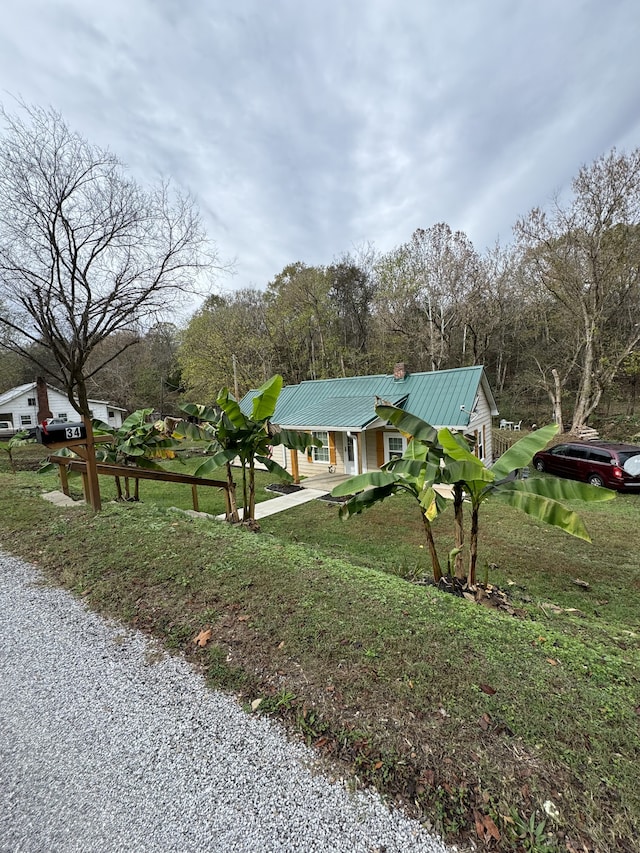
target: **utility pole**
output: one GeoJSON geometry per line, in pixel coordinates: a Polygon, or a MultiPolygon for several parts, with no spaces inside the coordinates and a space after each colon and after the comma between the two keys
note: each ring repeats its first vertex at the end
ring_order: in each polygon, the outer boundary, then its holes
{"type": "Polygon", "coordinates": [[[237,373],[237,364],[236,355],[232,354],[233,375],[234,383],[234,395],[237,401],[239,398],[238,384],[237,373]]]}

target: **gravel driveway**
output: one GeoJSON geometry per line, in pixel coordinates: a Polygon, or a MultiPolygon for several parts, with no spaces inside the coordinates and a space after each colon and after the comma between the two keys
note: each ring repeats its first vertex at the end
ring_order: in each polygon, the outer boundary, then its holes
{"type": "Polygon", "coordinates": [[[0,552],[0,852],[53,853],[60,851],[97,851],[248,852],[369,853],[378,852],[442,853],[447,849],[418,825],[390,811],[373,795],[353,794],[314,771],[313,753],[289,741],[269,720],[247,716],[231,697],[207,689],[199,676],[182,660],[166,656],[145,636],[102,620],[64,591],[42,585],[34,567],[0,552]]]}

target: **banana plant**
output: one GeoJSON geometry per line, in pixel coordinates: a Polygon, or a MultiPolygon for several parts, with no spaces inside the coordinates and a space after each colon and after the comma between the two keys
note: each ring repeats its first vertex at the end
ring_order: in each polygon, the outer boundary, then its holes
{"type": "Polygon", "coordinates": [[[452,502],[454,509],[454,547],[450,553],[454,560],[456,576],[470,587],[475,587],[479,532],[479,512],[483,502],[493,500],[515,507],[536,519],[560,528],[569,534],[591,541],[578,514],[564,506],[562,501],[577,500],[590,502],[614,499],[614,493],[576,482],[552,478],[517,479],[518,470],[529,465],[534,453],[546,446],[557,430],[557,425],[551,425],[524,436],[490,467],[472,453],[464,436],[445,428],[438,430],[411,414],[388,404],[376,405],[377,415],[391,423],[409,440],[403,457],[390,460],[381,470],[353,477],[333,489],[333,496],[353,495],[340,510],[342,518],[358,513],[393,494],[403,491],[412,495],[419,504],[432,563],[434,579],[437,583],[442,575],[430,524],[452,502]],[[468,572],[462,570],[464,505],[468,501],[471,509],[468,572]]]}
{"type": "Polygon", "coordinates": [[[182,410],[202,421],[198,426],[191,426],[191,435],[198,431],[202,438],[211,440],[210,449],[214,453],[196,469],[195,476],[205,476],[223,465],[226,469],[231,504],[230,521],[238,521],[239,517],[231,462],[238,459],[242,472],[242,520],[255,522],[255,462],[262,463],[270,472],[283,481],[291,482],[293,478],[286,469],[272,459],[272,448],[281,445],[291,449],[303,452],[310,446],[321,446],[320,442],[307,432],[292,430],[284,430],[271,422],[283,384],[282,376],[276,374],[260,387],[253,398],[251,417],[243,413],[237,400],[226,387],[221,390],[216,401],[217,409],[191,404],[183,406],[182,410]]]}
{"type": "MultiPolygon", "coordinates": [[[[95,434],[110,434],[113,439],[112,444],[101,444],[96,447],[96,458],[100,461],[124,465],[130,465],[150,469],[163,470],[158,460],[175,458],[176,451],[180,446],[180,440],[166,433],[163,421],[153,423],[148,420],[153,410],[149,408],[138,410],[128,416],[120,427],[115,428],[99,420],[93,420],[95,434]]],[[[134,494],[130,494],[129,478],[124,478],[125,489],[123,493],[120,477],[115,477],[118,500],[139,500],[139,479],[135,479],[134,494]]]]}
{"type": "Polygon", "coordinates": [[[13,450],[17,447],[27,444],[30,440],[29,440],[27,431],[20,431],[7,440],[5,441],[0,441],[0,450],[7,454],[11,469],[15,474],[15,462],[13,456],[13,450]]]}
{"type": "Polygon", "coordinates": [[[431,561],[434,581],[439,582],[443,574],[432,531],[432,521],[447,507],[447,500],[433,488],[441,482],[442,464],[442,450],[437,441],[437,431],[429,424],[412,414],[385,403],[375,406],[377,415],[395,425],[408,442],[405,452],[401,457],[392,458],[379,470],[357,475],[336,486],[332,492],[333,497],[352,496],[340,507],[340,517],[345,519],[366,509],[397,493],[406,493],[412,496],[418,504],[431,561]]]}
{"type": "Polygon", "coordinates": [[[583,522],[576,512],[564,506],[563,502],[575,500],[594,502],[615,499],[615,493],[578,482],[551,477],[519,479],[517,475],[519,470],[530,465],[533,455],[546,446],[558,430],[558,424],[551,424],[522,437],[489,468],[470,451],[464,437],[445,428],[438,431],[438,440],[444,451],[445,465],[443,476],[453,487],[461,489],[470,503],[471,513],[467,583],[470,588],[475,588],[479,532],[479,513],[481,505],[490,500],[515,507],[535,519],[560,529],[573,536],[591,541],[583,522]]]}

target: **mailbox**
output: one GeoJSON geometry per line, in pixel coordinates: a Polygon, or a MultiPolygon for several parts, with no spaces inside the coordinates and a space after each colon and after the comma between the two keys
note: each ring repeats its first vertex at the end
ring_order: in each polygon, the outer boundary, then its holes
{"type": "Polygon", "coordinates": [[[69,442],[86,438],[86,428],[83,422],[66,423],[54,423],[39,425],[36,430],[36,438],[39,443],[46,445],[69,442]]]}

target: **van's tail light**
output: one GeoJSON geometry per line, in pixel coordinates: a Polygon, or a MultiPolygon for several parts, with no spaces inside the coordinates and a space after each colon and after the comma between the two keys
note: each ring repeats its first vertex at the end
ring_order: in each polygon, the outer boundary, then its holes
{"type": "Polygon", "coordinates": [[[620,467],[617,466],[613,467],[612,472],[613,476],[618,479],[622,479],[624,474],[623,470],[620,467]]]}

